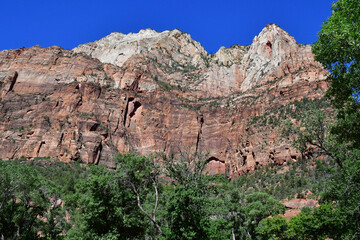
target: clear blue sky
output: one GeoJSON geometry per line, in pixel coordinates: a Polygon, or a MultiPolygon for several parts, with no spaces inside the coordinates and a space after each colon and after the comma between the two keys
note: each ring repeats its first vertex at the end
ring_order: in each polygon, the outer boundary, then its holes
{"type": "Polygon", "coordinates": [[[300,43],[311,43],[317,40],[316,34],[320,30],[322,22],[330,16],[332,0],[206,0],[183,0],[179,1],[165,0],[104,0],[100,1],[84,0],[1,0],[0,28],[1,32],[0,43],[0,50],[38,45],[45,47],[57,45],[67,49],[71,49],[80,44],[95,41],[113,32],[120,32],[124,33],[137,32],[141,29],[150,28],[160,31],[177,28],[188,33],[203,45],[208,52],[216,52],[220,46],[229,46],[233,44],[239,44],[246,45],[251,44],[253,37],[259,33],[266,24],[275,23],[291,34],[300,43]]]}

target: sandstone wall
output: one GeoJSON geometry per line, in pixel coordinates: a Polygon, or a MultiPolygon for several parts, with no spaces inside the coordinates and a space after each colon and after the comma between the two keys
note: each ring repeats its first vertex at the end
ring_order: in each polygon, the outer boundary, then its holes
{"type": "Polygon", "coordinates": [[[252,123],[255,117],[273,115],[277,109],[305,98],[320,99],[327,88],[326,78],[327,73],[320,64],[314,61],[310,46],[299,45],[289,34],[275,25],[268,25],[254,40],[252,46],[234,46],[230,48],[222,48],[214,55],[208,55],[199,43],[191,39],[190,35],[177,30],[158,33],[152,30],[143,30],[136,34],[114,33],[98,41],[80,46],[73,50],[64,50],[59,47],[42,48],[37,46],[28,49],[6,50],[0,52],[0,159],[46,157],[58,158],[62,161],[81,161],[91,164],[102,164],[115,168],[113,155],[131,151],[145,154],[162,152],[175,153],[189,148],[194,152],[208,152],[209,173],[227,173],[231,178],[271,162],[280,164],[298,157],[299,153],[290,147],[286,139],[280,139],[278,125],[268,125],[260,127],[252,123]]]}

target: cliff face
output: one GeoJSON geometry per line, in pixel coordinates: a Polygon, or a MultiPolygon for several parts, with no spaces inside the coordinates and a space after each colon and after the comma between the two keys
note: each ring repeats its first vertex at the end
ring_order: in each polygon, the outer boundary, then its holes
{"type": "Polygon", "coordinates": [[[222,47],[215,55],[208,54],[199,43],[191,39],[190,35],[177,30],[167,31],[160,33],[147,29],[134,34],[113,33],[97,42],[81,45],[73,50],[64,50],[59,47],[41,48],[37,46],[28,49],[6,50],[0,52],[0,93],[1,97],[0,130],[0,158],[6,159],[23,157],[57,157],[63,161],[80,160],[87,163],[102,164],[114,167],[113,156],[117,153],[132,151],[144,154],[160,152],[171,153],[190,149],[194,152],[208,152],[208,169],[210,173],[228,173],[231,178],[272,161],[279,164],[298,157],[298,153],[289,147],[279,136],[277,125],[263,127],[254,124],[254,120],[264,115],[274,116],[277,109],[305,98],[313,99],[320,98],[327,87],[325,80],[327,73],[320,64],[314,61],[310,46],[298,45],[290,35],[275,25],[267,25],[250,46],[235,45],[229,48],[222,47]]]}

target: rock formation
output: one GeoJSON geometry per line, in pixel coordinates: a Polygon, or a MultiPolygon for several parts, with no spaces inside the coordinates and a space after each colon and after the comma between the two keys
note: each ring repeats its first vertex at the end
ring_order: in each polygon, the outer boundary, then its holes
{"type": "Polygon", "coordinates": [[[255,39],[250,46],[235,45],[229,48],[222,47],[215,55],[208,54],[199,43],[192,39],[189,34],[177,30],[158,32],[147,29],[134,34],[113,33],[98,41],[81,45],[72,50],[64,50],[59,47],[42,48],[37,47],[0,51],[0,142],[0,159],[47,157],[58,158],[62,161],[81,161],[91,164],[101,164],[114,167],[113,155],[130,151],[145,154],[161,152],[174,153],[188,149],[193,152],[208,152],[209,173],[227,173],[231,178],[271,162],[281,164],[300,155],[279,137],[278,125],[257,126],[254,122],[262,116],[276,116],[276,110],[302,99],[320,99],[327,88],[325,80],[327,73],[320,64],[314,61],[311,46],[297,44],[294,38],[276,25],[267,25],[255,39]]]}
{"type": "Polygon", "coordinates": [[[294,199],[290,200],[286,199],[280,202],[286,207],[286,209],[285,213],[280,215],[281,216],[285,217],[288,221],[293,217],[294,217],[301,213],[301,209],[304,207],[315,208],[315,207],[319,207],[318,201],[314,199],[309,199],[306,198],[302,199],[294,199]]]}

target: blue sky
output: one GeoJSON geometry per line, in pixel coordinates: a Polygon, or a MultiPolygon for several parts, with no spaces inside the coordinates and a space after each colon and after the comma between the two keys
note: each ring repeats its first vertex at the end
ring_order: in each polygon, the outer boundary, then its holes
{"type": "Polygon", "coordinates": [[[311,43],[317,40],[316,34],[320,30],[322,22],[330,16],[332,0],[303,0],[299,1],[289,0],[207,0],[184,0],[180,1],[164,0],[104,0],[100,1],[86,0],[25,0],[21,1],[15,0],[1,0],[0,28],[2,33],[0,39],[0,50],[13,48],[30,47],[38,44],[43,47],[57,45],[67,49],[71,49],[80,44],[95,41],[113,32],[120,32],[124,33],[137,32],[141,29],[150,28],[160,31],[177,28],[188,33],[203,45],[208,52],[215,52],[222,46],[230,46],[234,44],[250,45],[253,37],[259,33],[266,24],[275,23],[291,34],[300,43],[311,43]]]}

